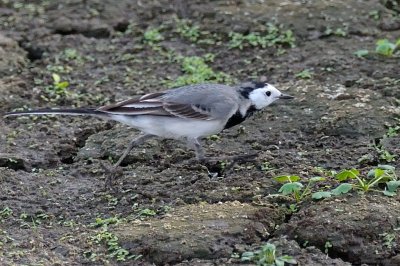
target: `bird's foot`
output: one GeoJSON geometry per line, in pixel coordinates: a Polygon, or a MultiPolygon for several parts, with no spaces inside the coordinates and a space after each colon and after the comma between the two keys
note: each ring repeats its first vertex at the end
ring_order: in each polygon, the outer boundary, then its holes
{"type": "Polygon", "coordinates": [[[105,164],[101,162],[101,165],[105,172],[105,184],[104,186],[105,190],[109,190],[110,189],[114,191],[118,190],[114,183],[116,179],[122,175],[122,169],[114,166],[110,167],[105,164]]]}

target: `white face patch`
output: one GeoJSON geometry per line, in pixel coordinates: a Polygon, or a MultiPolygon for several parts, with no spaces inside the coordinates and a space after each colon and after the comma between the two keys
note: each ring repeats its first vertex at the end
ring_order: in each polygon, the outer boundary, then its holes
{"type": "Polygon", "coordinates": [[[249,95],[249,98],[256,109],[261,109],[269,105],[275,101],[278,100],[282,93],[277,89],[273,86],[267,83],[264,87],[253,90],[249,95]]]}

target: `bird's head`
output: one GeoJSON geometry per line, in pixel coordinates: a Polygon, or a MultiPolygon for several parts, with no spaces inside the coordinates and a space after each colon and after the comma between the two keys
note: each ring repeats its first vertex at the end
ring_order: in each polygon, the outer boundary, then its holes
{"type": "Polygon", "coordinates": [[[249,99],[254,107],[257,109],[261,109],[269,105],[279,99],[291,99],[295,97],[280,92],[280,91],[273,86],[267,83],[263,82],[248,82],[240,85],[239,90],[240,94],[245,98],[249,99]]]}

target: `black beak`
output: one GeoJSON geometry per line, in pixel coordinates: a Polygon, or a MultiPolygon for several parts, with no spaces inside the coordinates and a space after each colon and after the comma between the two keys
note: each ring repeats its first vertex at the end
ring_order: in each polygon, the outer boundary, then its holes
{"type": "Polygon", "coordinates": [[[295,97],[285,94],[282,93],[278,98],[281,99],[292,99],[295,97]]]}

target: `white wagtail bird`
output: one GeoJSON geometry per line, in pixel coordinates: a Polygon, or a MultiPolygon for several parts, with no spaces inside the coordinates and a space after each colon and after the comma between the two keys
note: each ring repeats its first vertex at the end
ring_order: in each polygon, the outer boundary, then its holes
{"type": "MultiPolygon", "coordinates": [[[[128,125],[141,131],[139,135],[132,140],[122,155],[112,168],[114,172],[124,159],[134,147],[153,137],[186,140],[190,147],[194,148],[197,160],[202,161],[206,159],[200,141],[204,137],[219,133],[244,121],[255,112],[264,108],[279,99],[290,99],[294,97],[282,93],[272,85],[262,82],[247,82],[236,86],[230,86],[219,84],[199,84],[180,87],[162,92],[150,93],[143,96],[96,108],[60,109],[40,109],[36,110],[6,113],[5,117],[28,115],[47,115],[51,114],[72,115],[87,115],[109,120],[114,120],[128,125]]],[[[111,185],[112,176],[109,181],[111,185]]]]}

